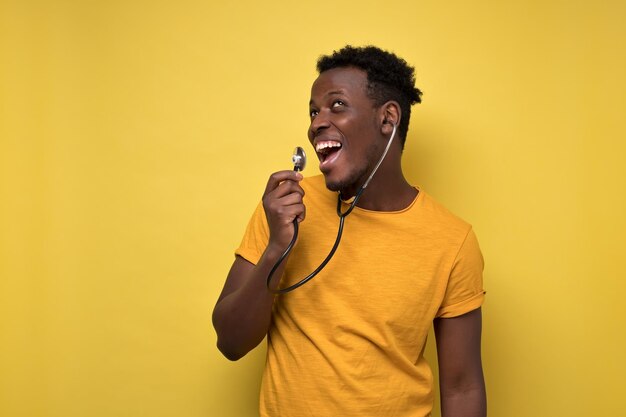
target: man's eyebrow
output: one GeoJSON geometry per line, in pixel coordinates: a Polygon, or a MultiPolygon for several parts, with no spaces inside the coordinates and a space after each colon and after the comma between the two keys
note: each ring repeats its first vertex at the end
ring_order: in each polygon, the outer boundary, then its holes
{"type": "MultiPolygon", "coordinates": [[[[329,92],[325,94],[324,98],[335,95],[340,95],[345,94],[345,91],[341,89],[339,90],[334,90],[329,92]]],[[[309,101],[309,105],[312,105],[313,103],[313,99],[312,99],[309,101]]]]}

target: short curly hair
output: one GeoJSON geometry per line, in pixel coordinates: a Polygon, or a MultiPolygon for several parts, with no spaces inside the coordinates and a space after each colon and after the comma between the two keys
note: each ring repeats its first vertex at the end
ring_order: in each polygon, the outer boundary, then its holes
{"type": "Polygon", "coordinates": [[[400,105],[402,115],[398,130],[403,148],[407,136],[412,104],[421,103],[422,92],[415,86],[414,68],[408,65],[406,61],[392,53],[373,46],[354,47],[350,45],[346,46],[330,55],[322,55],[317,62],[317,70],[320,74],[325,71],[336,68],[347,67],[356,67],[366,72],[368,83],[367,95],[373,100],[375,105],[379,106],[390,100],[396,100],[400,105]]]}

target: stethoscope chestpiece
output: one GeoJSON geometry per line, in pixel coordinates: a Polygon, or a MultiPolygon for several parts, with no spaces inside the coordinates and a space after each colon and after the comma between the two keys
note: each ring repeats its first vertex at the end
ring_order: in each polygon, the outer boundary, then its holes
{"type": "Polygon", "coordinates": [[[292,156],[292,161],[294,165],[294,171],[299,171],[297,172],[304,170],[304,169],[306,165],[306,154],[303,148],[298,146],[294,149],[294,153],[292,156]]]}

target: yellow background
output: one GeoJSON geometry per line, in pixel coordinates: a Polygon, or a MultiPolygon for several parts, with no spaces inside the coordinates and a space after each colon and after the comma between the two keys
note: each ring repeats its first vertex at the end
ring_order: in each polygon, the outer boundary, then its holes
{"type": "MultiPolygon", "coordinates": [[[[307,105],[316,57],[347,44],[375,44],[394,51],[416,66],[419,87],[424,91],[423,103],[415,108],[404,159],[407,176],[475,226],[486,259],[483,354],[491,416],[612,416],[625,415],[626,277],[621,264],[626,254],[626,127],[626,4],[622,1],[328,1],[307,2],[115,1],[0,1],[0,416],[62,417],[139,416],[232,417],[256,415],[257,393],[264,352],[262,346],[236,364],[228,362],[216,350],[210,315],[246,223],[271,171],[288,168],[293,146],[306,143],[307,105]]],[[[315,174],[315,162],[304,173],[315,174]]],[[[431,344],[427,356],[436,360],[431,344]]]]}

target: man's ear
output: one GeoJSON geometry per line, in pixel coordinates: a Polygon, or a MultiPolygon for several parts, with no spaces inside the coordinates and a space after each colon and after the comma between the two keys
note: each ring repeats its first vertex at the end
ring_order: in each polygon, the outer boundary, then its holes
{"type": "Polygon", "coordinates": [[[394,125],[398,126],[400,122],[401,118],[401,111],[399,103],[395,101],[391,100],[381,105],[379,115],[380,118],[381,132],[387,136],[391,135],[394,125]]]}

